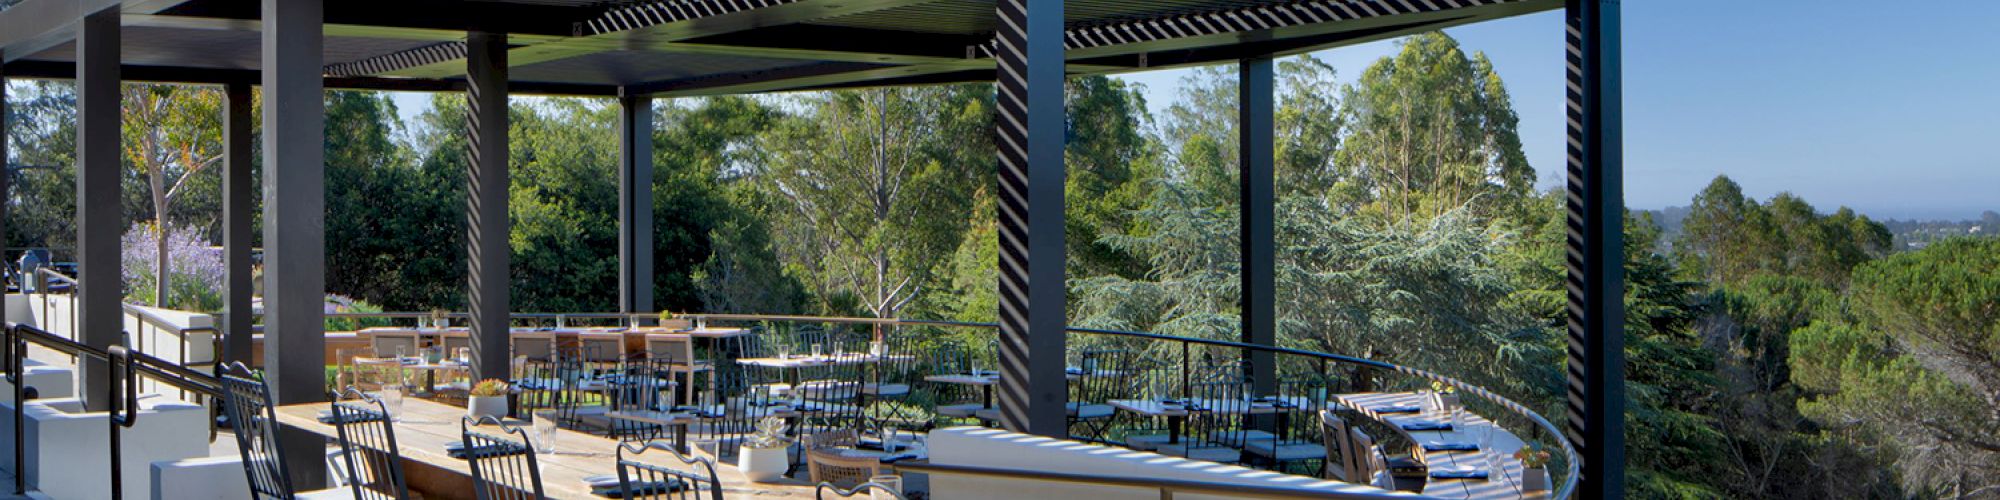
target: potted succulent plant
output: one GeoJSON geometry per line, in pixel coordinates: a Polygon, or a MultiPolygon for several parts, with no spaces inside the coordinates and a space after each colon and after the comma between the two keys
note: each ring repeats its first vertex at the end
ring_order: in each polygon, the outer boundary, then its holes
{"type": "Polygon", "coordinates": [[[771,482],[782,480],[785,472],[789,465],[789,450],[791,442],[785,435],[787,425],[783,419],[775,416],[766,416],[757,423],[757,432],[738,447],[738,467],[748,480],[755,482],[771,482]]]}
{"type": "Polygon", "coordinates": [[[449,327],[449,312],[443,308],[434,309],[430,312],[431,328],[444,329],[449,327]]]}
{"type": "Polygon", "coordinates": [[[1550,489],[1550,482],[1546,467],[1550,463],[1551,454],[1538,444],[1531,444],[1528,446],[1516,451],[1514,457],[1521,462],[1524,468],[1524,475],[1522,481],[1522,488],[1526,491],[1545,491],[1550,489]]]}
{"type": "Polygon", "coordinates": [[[1432,382],[1432,396],[1434,405],[1437,411],[1443,413],[1447,413],[1454,409],[1461,407],[1461,401],[1455,387],[1441,382],[1432,382]]]}
{"type": "Polygon", "coordinates": [[[469,392],[467,407],[467,416],[476,419],[488,416],[503,418],[507,415],[510,387],[506,382],[496,379],[487,379],[479,382],[472,387],[469,392]]]}

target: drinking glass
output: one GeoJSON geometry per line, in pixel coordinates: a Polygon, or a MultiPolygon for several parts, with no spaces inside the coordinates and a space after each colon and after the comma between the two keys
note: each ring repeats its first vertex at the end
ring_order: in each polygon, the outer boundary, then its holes
{"type": "Polygon", "coordinates": [[[779,359],[784,360],[790,359],[791,345],[779,345],[778,348],[778,355],[779,359]]]}
{"type": "MultiPolygon", "coordinates": [[[[900,494],[903,491],[902,486],[902,478],[897,475],[877,475],[869,478],[869,482],[875,483],[883,486],[900,494]]],[[[886,493],[870,490],[870,500],[893,500],[895,497],[886,493]]]]}
{"type": "Polygon", "coordinates": [[[534,444],[537,454],[550,455],[555,453],[555,442],[558,425],[556,414],[549,411],[535,412],[532,427],[534,434],[534,444]]]}
{"type": "Polygon", "coordinates": [[[883,449],[885,454],[892,455],[896,454],[896,444],[894,440],[898,433],[897,427],[893,425],[885,425],[880,432],[883,449]]]}
{"type": "Polygon", "coordinates": [[[813,343],[810,347],[811,359],[817,359],[823,356],[823,345],[818,343],[813,343]]]}
{"type": "Polygon", "coordinates": [[[455,354],[458,363],[462,365],[470,365],[470,347],[460,347],[455,354]]]}
{"type": "Polygon", "coordinates": [[[392,420],[401,421],[400,416],[402,412],[403,402],[403,386],[392,384],[382,386],[379,396],[383,403],[392,420]]]}
{"type": "Polygon", "coordinates": [[[407,346],[399,345],[396,348],[396,356],[399,362],[408,356],[407,350],[407,346]]]}

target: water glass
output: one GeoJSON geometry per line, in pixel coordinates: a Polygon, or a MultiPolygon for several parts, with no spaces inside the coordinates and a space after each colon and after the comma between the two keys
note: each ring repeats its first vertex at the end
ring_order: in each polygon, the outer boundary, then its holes
{"type": "Polygon", "coordinates": [[[1461,408],[1452,408],[1450,411],[1450,421],[1454,429],[1459,430],[1464,430],[1465,423],[1465,411],[1461,408]]]}
{"type": "MultiPolygon", "coordinates": [[[[897,475],[877,475],[869,478],[869,482],[881,485],[900,494],[903,492],[902,478],[897,475]]],[[[895,497],[886,493],[870,490],[870,500],[894,500],[895,497]]]]}
{"type": "Polygon", "coordinates": [[[378,396],[384,405],[392,420],[400,420],[404,400],[403,389],[400,385],[384,385],[381,389],[378,396]]]}
{"type": "Polygon", "coordinates": [[[778,358],[782,360],[786,360],[790,359],[790,355],[791,347],[788,345],[779,345],[778,348],[778,358]]]}
{"type": "Polygon", "coordinates": [[[555,442],[558,425],[556,414],[552,412],[535,412],[532,427],[534,435],[533,443],[538,454],[549,455],[555,453],[555,442]]]}
{"type": "Polygon", "coordinates": [[[896,445],[895,438],[899,432],[895,425],[887,425],[880,431],[882,444],[885,453],[891,455],[896,454],[896,445]]]}
{"type": "Polygon", "coordinates": [[[404,358],[408,357],[407,346],[399,345],[396,348],[396,356],[399,362],[404,358]]]}
{"type": "Polygon", "coordinates": [[[461,347],[457,349],[455,356],[459,364],[464,365],[470,365],[471,352],[469,347],[461,347]]]}
{"type": "Polygon", "coordinates": [[[811,358],[816,359],[821,358],[823,354],[823,349],[822,344],[817,343],[813,343],[810,347],[811,358]]]}

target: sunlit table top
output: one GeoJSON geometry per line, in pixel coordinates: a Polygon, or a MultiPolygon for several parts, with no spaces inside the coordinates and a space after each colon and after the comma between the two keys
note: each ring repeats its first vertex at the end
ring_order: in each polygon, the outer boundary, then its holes
{"type": "MultiPolygon", "coordinates": [[[[469,478],[470,470],[465,460],[448,456],[444,445],[460,440],[460,418],[466,414],[463,408],[412,398],[404,400],[399,419],[394,426],[397,442],[407,467],[429,467],[469,478]]],[[[616,473],[616,441],[570,430],[558,430],[554,454],[537,455],[544,487],[550,498],[596,499],[582,479],[587,476],[616,473]]],[[[715,469],[728,498],[813,498],[813,489],[806,481],[789,479],[781,483],[763,484],[750,482],[732,465],[718,463],[715,469]]],[[[329,409],[327,402],[277,407],[278,420],[283,424],[332,438],[336,432],[334,426],[317,421],[318,412],[329,409]]],[[[638,461],[678,470],[686,470],[686,466],[662,451],[651,451],[634,457],[638,461]]],[[[426,492],[429,498],[450,497],[471,492],[426,492]]],[[[491,435],[499,435],[501,430],[489,425],[481,430],[491,435]]],[[[412,489],[422,490],[423,486],[413,481],[412,489]]],[[[413,480],[423,476],[411,474],[413,480]]]]}

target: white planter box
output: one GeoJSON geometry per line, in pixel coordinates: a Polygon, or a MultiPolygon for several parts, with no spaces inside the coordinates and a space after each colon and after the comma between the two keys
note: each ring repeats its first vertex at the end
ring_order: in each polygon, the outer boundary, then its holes
{"type": "MultiPolygon", "coordinates": [[[[0,469],[23,475],[31,489],[38,490],[52,498],[110,498],[108,414],[81,412],[81,401],[73,399],[30,400],[25,408],[24,443],[13,443],[12,432],[0,432],[0,459],[0,469]],[[17,445],[24,447],[27,464],[14,464],[11,451],[17,445]]],[[[143,398],[137,424],[121,432],[123,484],[127,498],[149,498],[151,494],[151,463],[158,461],[170,461],[208,455],[208,410],[200,406],[160,397],[143,398]]],[[[11,403],[0,403],[0,428],[12,429],[13,413],[11,403]]]]}
{"type": "Polygon", "coordinates": [[[789,466],[789,447],[762,449],[743,446],[739,448],[737,466],[747,479],[754,482],[774,482],[783,479],[783,475],[789,466]]]}

